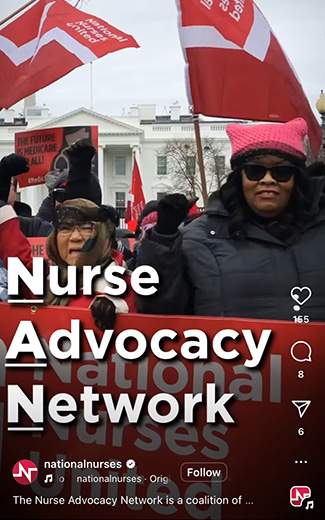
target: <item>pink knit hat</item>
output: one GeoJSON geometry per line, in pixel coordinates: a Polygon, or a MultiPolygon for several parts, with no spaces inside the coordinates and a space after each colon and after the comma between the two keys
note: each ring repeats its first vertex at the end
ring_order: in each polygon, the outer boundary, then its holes
{"type": "Polygon", "coordinates": [[[156,225],[157,224],[158,216],[156,211],[149,213],[142,221],[140,226],[142,230],[146,231],[150,229],[156,225]]]}
{"type": "Polygon", "coordinates": [[[297,118],[285,123],[248,125],[240,124],[228,124],[226,130],[231,142],[232,148],[231,165],[235,166],[244,161],[248,156],[266,153],[278,152],[296,159],[301,163],[306,161],[306,153],[304,147],[304,138],[307,134],[308,129],[305,120],[301,118],[297,118]]]}

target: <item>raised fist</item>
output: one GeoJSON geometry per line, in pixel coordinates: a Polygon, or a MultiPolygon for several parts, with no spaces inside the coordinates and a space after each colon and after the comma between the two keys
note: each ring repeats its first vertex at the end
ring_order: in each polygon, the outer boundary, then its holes
{"type": "Polygon", "coordinates": [[[8,177],[16,176],[20,174],[25,173],[29,171],[28,160],[24,157],[17,154],[13,153],[3,157],[0,162],[0,175],[8,177]]]}
{"type": "Polygon", "coordinates": [[[94,155],[96,151],[95,148],[84,139],[78,141],[69,147],[66,151],[68,157],[70,162],[70,166],[83,165],[87,164],[89,166],[94,155]]]}
{"type": "Polygon", "coordinates": [[[182,194],[175,194],[167,195],[160,200],[158,204],[158,211],[157,209],[158,216],[157,225],[155,229],[158,233],[165,234],[175,234],[180,224],[185,218],[188,213],[190,208],[189,203],[186,197],[182,194]]]}
{"type": "Polygon", "coordinates": [[[13,153],[9,155],[2,158],[0,162],[0,200],[6,203],[8,199],[10,190],[11,177],[16,176],[29,171],[28,160],[24,157],[20,155],[13,153]]]}

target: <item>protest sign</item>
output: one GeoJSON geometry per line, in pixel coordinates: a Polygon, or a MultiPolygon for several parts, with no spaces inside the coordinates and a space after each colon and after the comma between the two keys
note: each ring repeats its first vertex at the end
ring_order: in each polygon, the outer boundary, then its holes
{"type": "MultiPolygon", "coordinates": [[[[48,260],[46,249],[46,243],[47,237],[28,237],[28,240],[31,246],[31,253],[33,257],[43,257],[48,260]]],[[[132,251],[134,245],[135,239],[131,238],[119,238],[118,240],[122,246],[127,248],[132,251]]]]}
{"type": "Polygon", "coordinates": [[[43,257],[48,260],[48,258],[46,250],[46,242],[47,238],[45,237],[29,237],[28,240],[31,246],[31,253],[33,257],[43,257]]]}
{"type": "MultiPolygon", "coordinates": [[[[79,126],[77,127],[68,127],[54,128],[15,133],[15,152],[26,157],[29,161],[29,172],[19,176],[19,183],[20,187],[24,187],[45,184],[45,176],[48,172],[53,171],[60,172],[69,170],[69,161],[66,152],[67,148],[78,140],[85,139],[98,150],[98,126],[79,126]]],[[[97,153],[92,162],[92,172],[98,175],[97,164],[97,153]]]]}

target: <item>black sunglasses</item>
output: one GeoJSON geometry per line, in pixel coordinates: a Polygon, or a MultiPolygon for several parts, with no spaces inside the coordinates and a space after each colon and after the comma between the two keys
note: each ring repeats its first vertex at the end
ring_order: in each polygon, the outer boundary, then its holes
{"type": "Polygon", "coordinates": [[[299,172],[299,168],[293,165],[278,165],[271,167],[267,167],[263,165],[255,163],[244,163],[241,167],[244,171],[247,178],[252,181],[259,181],[264,178],[264,177],[268,171],[276,182],[288,182],[293,176],[299,172]]]}

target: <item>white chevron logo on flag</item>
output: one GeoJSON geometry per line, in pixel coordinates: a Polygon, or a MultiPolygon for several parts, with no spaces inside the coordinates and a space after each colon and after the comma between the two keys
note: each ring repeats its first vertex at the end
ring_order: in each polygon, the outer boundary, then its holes
{"type": "Polygon", "coordinates": [[[95,54],[91,52],[89,48],[83,45],[66,32],[58,27],[52,29],[40,37],[41,31],[50,9],[56,2],[53,1],[45,6],[40,22],[38,33],[37,37],[24,44],[19,47],[9,39],[1,35],[0,36],[0,50],[17,66],[29,60],[33,61],[42,47],[53,41],[55,41],[64,47],[67,51],[76,56],[84,63],[96,60],[98,58],[95,54]]]}
{"type": "Polygon", "coordinates": [[[108,54],[124,49],[139,46],[135,39],[130,35],[121,31],[104,20],[98,17],[75,8],[65,0],[39,0],[27,10],[8,23],[4,28],[0,28],[0,68],[7,73],[2,75],[0,86],[0,108],[9,108],[20,100],[37,91],[48,86],[78,67],[94,61],[108,54]]]}
{"type": "MultiPolygon", "coordinates": [[[[38,33],[37,37],[38,43],[39,43],[41,31],[48,14],[48,12],[51,7],[51,6],[55,4],[55,2],[50,2],[52,3],[47,4],[44,9],[41,18],[38,33]]],[[[36,48],[33,56],[31,62],[34,59],[38,51],[39,45],[36,45],[36,48]]]]}
{"type": "Polygon", "coordinates": [[[268,22],[254,4],[254,22],[243,48],[240,47],[232,41],[228,40],[213,26],[186,26],[179,27],[180,40],[183,48],[200,47],[243,50],[263,62],[270,46],[271,36],[271,31],[268,22]]]}
{"type": "Polygon", "coordinates": [[[39,40],[36,38],[19,47],[18,47],[10,40],[0,35],[0,50],[17,66],[35,57],[42,47],[53,41],[55,41],[64,47],[69,52],[77,56],[84,64],[99,58],[85,46],[80,43],[67,33],[59,28],[54,28],[43,35],[39,40]],[[35,51],[37,46],[37,51],[35,51]]]}

